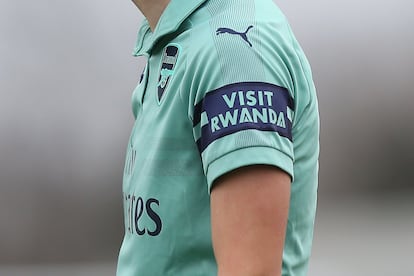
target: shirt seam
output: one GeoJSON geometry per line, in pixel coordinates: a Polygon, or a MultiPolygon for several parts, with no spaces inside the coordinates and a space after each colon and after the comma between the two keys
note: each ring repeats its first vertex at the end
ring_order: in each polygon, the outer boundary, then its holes
{"type": "MultiPolygon", "coordinates": [[[[213,163],[214,163],[218,160],[228,155],[241,150],[251,148],[266,148],[271,149],[277,151],[281,153],[287,157],[292,161],[293,164],[294,160],[291,156],[284,152],[279,149],[273,147],[262,145],[256,145],[254,146],[248,146],[235,149],[232,150],[221,155],[210,162],[209,163],[208,165],[205,173],[207,178],[207,176],[209,171],[209,169],[213,163]]],[[[252,166],[254,163],[253,161],[252,166]]]]}
{"type": "MultiPolygon", "coordinates": [[[[299,61],[300,65],[301,72],[303,73],[305,77],[308,90],[308,94],[311,90],[311,87],[310,82],[308,78],[305,73],[303,62],[303,60],[299,54],[297,49],[296,49],[293,37],[292,32],[290,28],[288,23],[287,22],[285,23],[288,30],[289,35],[291,42],[291,46],[293,49],[295,54],[299,61]]],[[[296,122],[300,121],[304,113],[303,111],[298,118],[296,115],[300,115],[294,112],[292,122],[292,128],[293,130],[293,126],[296,125],[296,122]]],[[[310,104],[310,102],[309,101],[306,105],[305,110],[310,104]]],[[[296,108],[295,106],[295,111],[300,111],[296,108]]],[[[295,93],[296,95],[294,96],[299,96],[295,93]]],[[[296,91],[295,92],[299,92],[297,91],[296,91]]]]}

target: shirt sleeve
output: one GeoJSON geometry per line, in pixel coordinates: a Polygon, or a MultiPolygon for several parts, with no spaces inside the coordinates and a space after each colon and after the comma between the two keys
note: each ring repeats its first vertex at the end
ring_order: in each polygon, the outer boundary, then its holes
{"type": "Polygon", "coordinates": [[[213,47],[205,47],[194,56],[186,71],[192,73],[191,80],[192,84],[189,103],[189,114],[193,124],[193,135],[199,151],[210,192],[215,180],[222,175],[233,170],[244,166],[261,164],[275,166],[285,171],[293,178],[293,162],[294,158],[293,149],[292,123],[294,115],[294,99],[288,87],[292,87],[288,66],[283,61],[283,49],[278,52],[277,47],[266,47],[255,44],[254,33],[251,46],[241,40],[230,40],[223,37],[217,38],[213,47]]]}

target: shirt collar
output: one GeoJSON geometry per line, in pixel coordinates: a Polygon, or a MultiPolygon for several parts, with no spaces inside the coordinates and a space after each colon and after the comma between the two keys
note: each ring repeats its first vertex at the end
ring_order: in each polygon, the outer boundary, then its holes
{"type": "Polygon", "coordinates": [[[151,32],[148,21],[145,19],[142,24],[139,30],[136,44],[133,53],[136,56],[141,55],[150,51],[159,38],[164,36],[177,30],[182,23],[200,6],[208,0],[171,0],[162,14],[154,31],[155,32],[151,32]]]}

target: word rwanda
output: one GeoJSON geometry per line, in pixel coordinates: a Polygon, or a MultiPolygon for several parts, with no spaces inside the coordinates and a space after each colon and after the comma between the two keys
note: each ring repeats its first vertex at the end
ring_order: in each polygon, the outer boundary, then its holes
{"type": "Polygon", "coordinates": [[[206,147],[214,141],[222,137],[239,131],[252,129],[264,131],[272,131],[291,140],[292,138],[291,132],[293,112],[293,99],[286,88],[267,83],[255,82],[244,82],[231,84],[210,92],[206,94],[205,98],[195,106],[193,126],[200,124],[201,130],[200,137],[197,141],[199,151],[203,152],[206,147]]]}
{"type": "Polygon", "coordinates": [[[246,123],[254,123],[275,124],[279,127],[286,128],[286,125],[284,112],[277,113],[272,107],[272,99],[274,95],[272,91],[248,91],[240,91],[231,93],[230,97],[227,95],[221,95],[227,107],[231,110],[213,117],[211,118],[210,122],[211,132],[215,132],[223,128],[225,128],[239,124],[246,123]],[[236,104],[237,99],[237,106],[243,108],[234,108],[236,104]],[[257,106],[264,107],[259,109],[257,106]],[[251,107],[253,108],[242,107],[247,106],[251,107]]]}

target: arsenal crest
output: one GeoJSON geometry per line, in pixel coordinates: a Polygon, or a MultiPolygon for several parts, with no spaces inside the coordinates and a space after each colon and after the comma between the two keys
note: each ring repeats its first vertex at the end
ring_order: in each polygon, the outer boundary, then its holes
{"type": "Polygon", "coordinates": [[[166,90],[166,89],[171,77],[173,76],[175,68],[179,53],[179,46],[170,44],[171,45],[167,45],[164,49],[163,56],[161,62],[161,66],[159,75],[158,86],[157,97],[159,105],[160,104],[166,90]]]}

